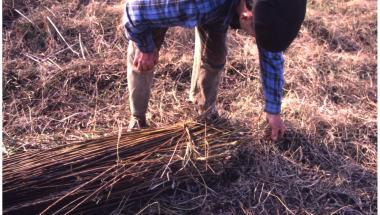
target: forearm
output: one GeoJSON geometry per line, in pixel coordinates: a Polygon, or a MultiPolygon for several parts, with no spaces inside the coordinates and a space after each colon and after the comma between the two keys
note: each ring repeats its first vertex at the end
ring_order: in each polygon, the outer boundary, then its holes
{"type": "Polygon", "coordinates": [[[261,76],[262,80],[263,90],[265,102],[264,111],[271,114],[279,114],[281,111],[282,96],[284,83],[283,68],[284,60],[283,56],[281,52],[269,52],[259,48],[260,58],[261,76]]]}
{"type": "Polygon", "coordinates": [[[141,33],[136,33],[132,30],[131,30],[126,27],[126,34],[128,39],[133,41],[136,45],[139,50],[144,53],[151,53],[154,51],[155,47],[152,34],[150,31],[146,31],[141,33]]]}
{"type": "Polygon", "coordinates": [[[137,47],[141,52],[146,53],[152,53],[155,48],[155,46],[153,40],[152,32],[149,26],[145,23],[140,23],[142,18],[140,12],[136,9],[134,10],[129,7],[127,2],[124,15],[123,20],[126,36],[129,40],[134,41],[137,47]]]}

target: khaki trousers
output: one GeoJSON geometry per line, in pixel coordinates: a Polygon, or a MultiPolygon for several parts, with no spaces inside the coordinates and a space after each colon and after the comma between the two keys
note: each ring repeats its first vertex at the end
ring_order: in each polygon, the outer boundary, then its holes
{"type": "MultiPolygon", "coordinates": [[[[222,72],[223,72],[226,60],[227,50],[226,44],[227,32],[218,32],[208,31],[198,26],[195,31],[195,42],[194,59],[189,98],[197,106],[199,113],[216,111],[216,103],[218,88],[222,72]]],[[[145,72],[138,71],[136,67],[133,66],[133,62],[136,46],[131,40],[128,46],[128,58],[127,73],[130,109],[133,116],[144,116],[147,111],[154,72],[154,70],[145,72]]],[[[164,40],[167,29],[158,29],[153,32],[153,39],[157,50],[159,50],[164,40]]]]}

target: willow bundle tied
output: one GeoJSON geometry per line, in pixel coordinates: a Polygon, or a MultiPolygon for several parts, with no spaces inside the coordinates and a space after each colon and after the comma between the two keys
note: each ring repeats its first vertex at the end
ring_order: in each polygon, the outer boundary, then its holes
{"type": "Polygon", "coordinates": [[[205,183],[203,176],[220,171],[222,160],[233,152],[237,145],[238,136],[232,132],[218,129],[195,123],[183,123],[159,129],[134,132],[125,132],[119,135],[78,143],[71,144],[35,153],[21,153],[4,159],[3,172],[3,182],[4,214],[99,214],[119,207],[123,200],[125,205],[139,205],[141,209],[160,193],[172,189],[179,184],[195,178],[198,183],[205,183]]]}

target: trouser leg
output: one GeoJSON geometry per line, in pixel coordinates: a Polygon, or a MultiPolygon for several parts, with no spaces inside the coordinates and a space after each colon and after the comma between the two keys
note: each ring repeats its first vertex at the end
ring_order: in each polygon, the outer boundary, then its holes
{"type": "MultiPolygon", "coordinates": [[[[145,116],[148,106],[150,95],[151,88],[153,80],[154,70],[141,72],[133,65],[134,56],[137,48],[133,41],[129,41],[127,59],[127,74],[129,97],[129,101],[131,113],[134,116],[145,116]]],[[[153,32],[153,38],[157,49],[159,50],[164,40],[165,34],[168,29],[158,29],[153,32]]]]}
{"type": "Polygon", "coordinates": [[[192,73],[191,84],[189,99],[197,105],[200,113],[211,111],[215,111],[218,88],[222,72],[223,72],[226,60],[227,50],[226,42],[227,32],[218,32],[208,31],[201,28],[197,28],[195,34],[195,45],[193,69],[192,73]]]}

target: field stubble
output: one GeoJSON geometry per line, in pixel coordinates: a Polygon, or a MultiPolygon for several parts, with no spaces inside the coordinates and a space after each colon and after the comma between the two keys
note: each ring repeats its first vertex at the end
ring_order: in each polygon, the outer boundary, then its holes
{"type": "MultiPolygon", "coordinates": [[[[212,188],[217,193],[209,196],[199,212],[206,214],[259,214],[287,213],[292,214],[373,214],[377,213],[376,176],[377,125],[376,120],[377,89],[376,38],[377,31],[376,12],[376,1],[366,0],[309,0],[306,19],[299,36],[286,53],[285,86],[282,115],[288,126],[286,137],[278,143],[272,143],[266,139],[267,128],[262,109],[262,96],[257,52],[254,40],[237,31],[229,31],[229,54],[225,72],[220,87],[218,108],[222,115],[237,125],[248,128],[256,141],[241,148],[227,170],[225,179],[213,184],[212,188]]],[[[74,141],[80,141],[113,133],[127,126],[129,114],[126,74],[126,56],[127,44],[120,21],[123,6],[121,1],[94,1],[78,0],[57,4],[52,1],[16,1],[4,0],[3,6],[3,138],[6,151],[11,154],[21,151],[39,150],[74,141]]],[[[193,31],[174,28],[169,31],[157,67],[148,116],[151,126],[158,127],[195,118],[194,108],[187,101],[191,71],[193,46],[193,31]]]]}

